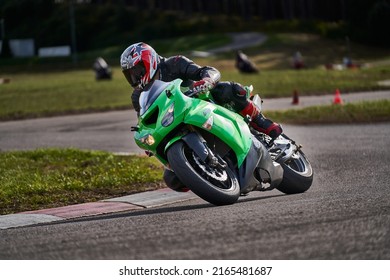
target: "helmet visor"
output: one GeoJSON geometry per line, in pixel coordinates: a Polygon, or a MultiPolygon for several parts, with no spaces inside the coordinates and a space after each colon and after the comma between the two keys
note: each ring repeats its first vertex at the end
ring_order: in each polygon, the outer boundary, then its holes
{"type": "Polygon", "coordinates": [[[142,78],[146,73],[146,70],[144,65],[141,61],[141,63],[139,63],[133,67],[129,69],[123,70],[123,73],[127,80],[133,88],[139,86],[142,78]]]}

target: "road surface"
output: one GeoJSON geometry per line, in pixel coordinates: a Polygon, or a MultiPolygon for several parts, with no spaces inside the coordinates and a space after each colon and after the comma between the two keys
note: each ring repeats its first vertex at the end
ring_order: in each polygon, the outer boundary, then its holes
{"type": "MultiPolygon", "coordinates": [[[[390,256],[390,194],[389,190],[390,174],[388,164],[390,160],[389,141],[390,123],[385,124],[322,126],[285,126],[286,133],[301,143],[314,168],[315,176],[312,188],[306,193],[295,195],[284,195],[277,191],[252,193],[246,197],[241,197],[238,203],[229,206],[215,207],[199,199],[148,209],[136,210],[34,226],[0,230],[0,259],[199,259],[326,259],[341,260],[376,259],[388,260],[390,256]]],[[[116,137],[111,130],[110,135],[116,137]]]]}

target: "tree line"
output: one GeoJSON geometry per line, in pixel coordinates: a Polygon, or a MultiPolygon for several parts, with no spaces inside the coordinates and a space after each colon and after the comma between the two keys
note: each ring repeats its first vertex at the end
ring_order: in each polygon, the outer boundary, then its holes
{"type": "Polygon", "coordinates": [[[293,26],[303,27],[310,31],[318,32],[318,22],[324,22],[329,24],[321,25],[322,30],[331,23],[335,23],[338,29],[338,36],[347,36],[351,39],[390,47],[390,37],[387,30],[390,25],[390,0],[237,0],[84,0],[0,0],[1,39],[12,39],[33,38],[37,48],[46,46],[65,45],[71,45],[71,25],[75,28],[78,52],[120,44],[126,44],[131,41],[156,39],[203,33],[240,31],[245,30],[264,31],[263,27],[268,23],[276,21],[283,22],[282,28],[293,26]]]}
{"type": "MultiPolygon", "coordinates": [[[[143,0],[126,0],[125,5],[140,9],[149,9],[163,11],[182,11],[190,15],[194,13],[203,13],[209,15],[222,14],[240,16],[245,19],[249,19],[253,17],[260,17],[265,20],[282,19],[295,19],[293,18],[308,19],[337,20],[345,20],[347,17],[347,12],[349,8],[353,8],[356,1],[344,0],[330,0],[326,1],[310,0],[215,0],[211,1],[207,0],[168,0],[166,1],[152,0],[147,1],[143,0]]],[[[96,3],[102,3],[107,1],[97,0],[96,3]]],[[[366,1],[368,5],[376,1],[366,1]]]]}

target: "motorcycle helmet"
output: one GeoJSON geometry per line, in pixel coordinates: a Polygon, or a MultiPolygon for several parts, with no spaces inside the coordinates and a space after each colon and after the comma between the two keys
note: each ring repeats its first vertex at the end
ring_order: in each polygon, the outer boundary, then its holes
{"type": "Polygon", "coordinates": [[[154,77],[157,71],[160,60],[159,56],[152,47],[145,43],[141,42],[130,45],[122,54],[120,60],[122,71],[127,80],[132,87],[139,87],[144,88],[154,77]]]}

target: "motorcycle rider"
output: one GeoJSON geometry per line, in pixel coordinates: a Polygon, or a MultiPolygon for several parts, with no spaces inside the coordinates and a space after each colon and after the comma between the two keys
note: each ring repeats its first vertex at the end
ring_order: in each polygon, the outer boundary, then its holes
{"type": "MultiPolygon", "coordinates": [[[[143,90],[145,90],[152,81],[157,79],[165,82],[169,82],[179,78],[183,80],[182,86],[187,87],[199,93],[209,91],[213,99],[216,103],[233,111],[245,117],[249,115],[250,119],[250,125],[256,130],[266,134],[275,139],[282,133],[282,129],[280,125],[264,117],[263,115],[252,102],[249,98],[249,94],[245,88],[238,83],[232,82],[220,82],[221,73],[213,67],[207,66],[202,67],[196,64],[185,56],[179,55],[166,58],[159,56],[153,48],[146,43],[140,42],[131,45],[125,49],[121,56],[120,61],[122,71],[128,82],[134,89],[131,97],[134,108],[139,115],[140,107],[139,98],[143,90]]],[[[181,187],[175,188],[172,181],[168,186],[178,191],[183,191],[181,187]]],[[[166,171],[163,177],[169,176],[166,171]]]]}

